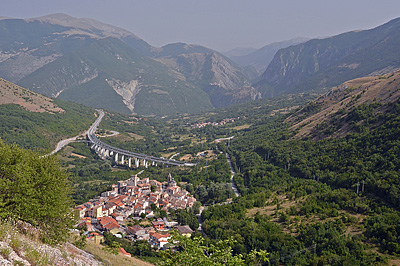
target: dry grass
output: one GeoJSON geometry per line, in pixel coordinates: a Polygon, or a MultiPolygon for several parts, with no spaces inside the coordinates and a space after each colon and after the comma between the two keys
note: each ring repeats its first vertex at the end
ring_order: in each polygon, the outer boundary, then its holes
{"type": "Polygon", "coordinates": [[[0,104],[15,104],[19,105],[23,107],[27,110],[33,112],[40,112],[57,113],[66,112],[59,107],[55,105],[51,99],[39,94],[33,92],[0,78],[0,104]]]}
{"type": "Polygon", "coordinates": [[[234,127],[231,129],[237,130],[241,130],[249,128],[253,125],[251,124],[245,124],[243,125],[234,127]]]}
{"type": "Polygon", "coordinates": [[[137,141],[137,140],[141,140],[145,139],[145,137],[137,134],[132,133],[128,133],[129,136],[132,137],[137,141]]]}
{"type": "Polygon", "coordinates": [[[78,154],[72,152],[70,155],[71,156],[72,156],[80,158],[86,158],[88,157],[78,154]]]}
{"type": "Polygon", "coordinates": [[[103,250],[103,246],[88,241],[88,245],[84,250],[93,255],[97,258],[98,258],[102,261],[104,265],[117,266],[122,266],[120,265],[129,266],[149,266],[154,265],[134,257],[128,257],[121,255],[115,255],[103,250]]]}
{"type": "MultiPolygon", "coordinates": [[[[303,119],[301,117],[302,113],[298,112],[292,115],[285,120],[285,122],[293,124],[291,128],[293,130],[298,130],[296,137],[300,138],[311,134],[311,133],[316,126],[328,121],[341,109],[346,109],[348,110],[353,107],[356,107],[364,103],[371,103],[375,101],[382,103],[396,102],[400,97],[400,90],[398,89],[400,85],[400,71],[381,77],[366,77],[353,80],[344,83],[334,88],[324,95],[323,95],[312,102],[321,106],[320,111],[303,119]]],[[[344,125],[337,131],[336,135],[340,137],[348,133],[349,129],[348,125],[344,125]]],[[[343,118],[348,115],[345,114],[341,116],[343,118]]]]}
{"type": "Polygon", "coordinates": [[[181,156],[180,160],[189,161],[187,160],[192,160],[193,158],[190,154],[186,154],[182,156],[181,156]]]}
{"type": "Polygon", "coordinates": [[[133,137],[129,135],[123,134],[119,134],[114,136],[109,137],[110,139],[113,138],[119,140],[117,141],[126,142],[130,142],[135,141],[134,137],[133,137]]]}
{"type": "MultiPolygon", "coordinates": [[[[255,216],[257,212],[261,215],[266,215],[270,216],[274,214],[278,209],[278,204],[272,204],[272,202],[275,197],[273,195],[270,200],[266,201],[268,205],[263,207],[257,208],[248,209],[247,214],[246,212],[246,217],[253,217],[255,216]]],[[[279,210],[280,211],[284,211],[292,206],[296,206],[296,202],[295,201],[291,201],[286,198],[286,196],[278,196],[276,197],[278,200],[280,205],[279,210]]]]}
{"type": "Polygon", "coordinates": [[[162,153],[161,156],[165,158],[168,158],[174,154],[176,153],[174,152],[171,152],[167,153],[162,153]]]}

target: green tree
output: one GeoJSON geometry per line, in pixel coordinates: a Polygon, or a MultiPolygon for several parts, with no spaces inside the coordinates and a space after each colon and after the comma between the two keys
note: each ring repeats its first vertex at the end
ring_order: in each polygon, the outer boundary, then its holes
{"type": "Polygon", "coordinates": [[[43,231],[42,238],[49,243],[53,244],[60,241],[64,241],[68,235],[68,229],[72,227],[74,221],[70,196],[69,175],[64,171],[60,167],[55,156],[41,157],[39,152],[27,150],[23,149],[16,145],[6,145],[0,139],[0,218],[11,218],[28,222],[35,226],[39,227],[43,231]]]}
{"type": "MultiPolygon", "coordinates": [[[[175,233],[172,239],[181,250],[178,252],[173,252],[169,250],[161,253],[161,256],[165,258],[164,263],[165,266],[199,265],[206,266],[220,266],[224,265],[229,266],[234,266],[247,265],[242,255],[233,255],[232,245],[236,242],[231,238],[227,240],[220,240],[215,244],[205,245],[205,240],[201,237],[188,238],[175,233]]],[[[268,260],[265,252],[261,251],[257,252],[252,252],[249,260],[258,264],[262,261],[264,262],[268,260]]]]}

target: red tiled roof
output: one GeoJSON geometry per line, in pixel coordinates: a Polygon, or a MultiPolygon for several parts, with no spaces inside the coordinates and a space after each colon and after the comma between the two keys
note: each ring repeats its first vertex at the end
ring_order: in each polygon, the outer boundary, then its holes
{"type": "Polygon", "coordinates": [[[98,218],[98,221],[100,225],[104,228],[107,224],[113,223],[119,226],[116,220],[110,217],[102,217],[98,218]]]}
{"type": "Polygon", "coordinates": [[[120,254],[121,253],[123,255],[127,256],[131,256],[131,254],[125,251],[124,248],[120,247],[122,248],[118,248],[120,254]]]}

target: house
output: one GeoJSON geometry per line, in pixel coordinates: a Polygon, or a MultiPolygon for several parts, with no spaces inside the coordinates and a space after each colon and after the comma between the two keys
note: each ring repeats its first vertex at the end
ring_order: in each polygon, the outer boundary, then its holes
{"type": "Polygon", "coordinates": [[[154,234],[150,234],[150,244],[157,247],[159,249],[163,248],[163,246],[167,244],[169,239],[171,238],[170,234],[167,234],[163,235],[159,233],[152,233],[154,234]]]}
{"type": "Polygon", "coordinates": [[[149,233],[145,231],[147,230],[141,226],[135,225],[131,227],[128,227],[127,232],[132,235],[136,238],[140,240],[148,240],[149,238],[149,233]]]}
{"type": "Polygon", "coordinates": [[[113,234],[119,233],[120,231],[120,227],[116,220],[110,217],[102,217],[97,219],[100,226],[103,231],[107,231],[113,234]]]}
{"type": "Polygon", "coordinates": [[[101,244],[103,241],[104,243],[104,239],[103,235],[101,235],[97,232],[92,232],[88,234],[87,240],[91,241],[97,244],[101,244]]]}
{"type": "Polygon", "coordinates": [[[103,217],[103,212],[102,207],[101,205],[97,205],[93,207],[92,210],[92,217],[97,218],[103,217]]]}
{"type": "Polygon", "coordinates": [[[163,221],[152,221],[152,224],[155,229],[160,230],[164,229],[164,225],[165,225],[163,221]]]}
{"type": "Polygon", "coordinates": [[[85,217],[86,212],[87,208],[83,205],[80,205],[75,208],[75,209],[77,212],[79,216],[79,218],[81,218],[85,217]]]}
{"type": "Polygon", "coordinates": [[[88,231],[93,231],[93,226],[90,221],[81,221],[83,222],[79,223],[77,227],[80,228],[85,228],[87,232],[88,231]]]}
{"type": "Polygon", "coordinates": [[[177,232],[181,235],[187,236],[185,237],[190,237],[194,231],[187,225],[183,225],[185,226],[175,226],[175,228],[179,231],[177,232]]]}

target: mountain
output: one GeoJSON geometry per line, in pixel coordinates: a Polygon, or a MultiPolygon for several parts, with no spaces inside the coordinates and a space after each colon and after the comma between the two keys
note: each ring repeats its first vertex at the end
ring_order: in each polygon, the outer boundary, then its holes
{"type": "Polygon", "coordinates": [[[244,56],[256,51],[258,49],[254,48],[235,48],[228,51],[221,53],[230,58],[238,56],[244,56]]]}
{"type": "Polygon", "coordinates": [[[400,51],[398,47],[400,43],[400,18],[391,21],[381,26],[368,30],[348,32],[328,38],[311,40],[305,43],[283,49],[277,52],[272,61],[261,77],[260,82],[255,86],[261,90],[263,95],[268,97],[285,93],[297,93],[311,90],[329,88],[340,84],[347,80],[365,76],[381,74],[391,72],[400,66],[400,51]]]}
{"type": "Polygon", "coordinates": [[[348,81],[338,86],[333,88],[323,95],[310,102],[298,111],[287,118],[285,122],[291,125],[291,129],[296,133],[296,138],[312,137],[316,139],[338,137],[344,136],[351,132],[358,132],[378,126],[383,123],[384,119],[382,116],[384,113],[389,114],[398,109],[397,104],[400,98],[400,70],[383,76],[365,77],[348,81]]]}
{"type": "Polygon", "coordinates": [[[77,102],[97,108],[103,108],[126,113],[135,112],[141,114],[169,114],[167,111],[184,112],[190,108],[196,112],[212,107],[207,98],[207,94],[200,89],[184,81],[179,74],[166,67],[162,64],[132,49],[125,43],[118,39],[109,37],[95,41],[88,46],[69,53],[36,71],[22,80],[20,84],[47,95],[57,96],[61,99],[77,102]]]}
{"type": "Polygon", "coordinates": [[[244,67],[249,66],[253,66],[260,75],[264,72],[278,50],[302,43],[309,39],[299,37],[297,38],[285,41],[272,43],[265,46],[259,49],[250,52],[246,54],[234,54],[235,51],[225,54],[232,60],[239,65],[244,67]]]}
{"type": "Polygon", "coordinates": [[[171,44],[158,48],[152,46],[128,31],[87,18],[74,18],[64,14],[55,14],[42,17],[24,20],[18,19],[0,19],[0,76],[27,88],[48,96],[73,101],[97,108],[105,108],[113,111],[146,115],[164,115],[197,112],[253,99],[259,96],[248,80],[241,72],[240,67],[221,54],[202,46],[182,43],[171,44]]]}
{"type": "Polygon", "coordinates": [[[22,147],[32,149],[45,149],[48,151],[53,149],[59,140],[79,135],[89,128],[95,118],[93,109],[74,103],[49,98],[21,87],[6,80],[0,78],[0,133],[1,139],[8,143],[16,143],[22,147]]]}
{"type": "Polygon", "coordinates": [[[258,93],[240,70],[234,64],[229,62],[224,56],[212,50],[209,50],[203,53],[199,52],[187,53],[181,53],[172,57],[164,57],[159,60],[171,66],[178,72],[183,74],[186,80],[194,84],[199,87],[208,94],[214,107],[221,107],[233,104],[256,99],[261,97],[260,93],[258,93]]]}

